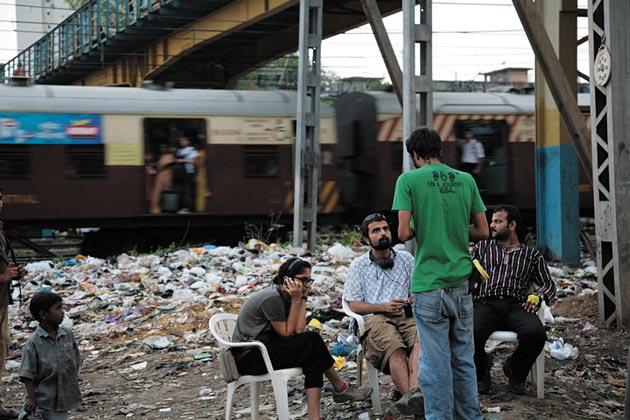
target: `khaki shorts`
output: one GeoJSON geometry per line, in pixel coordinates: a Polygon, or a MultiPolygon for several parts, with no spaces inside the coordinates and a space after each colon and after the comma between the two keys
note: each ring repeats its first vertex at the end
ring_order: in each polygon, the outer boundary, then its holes
{"type": "Polygon", "coordinates": [[[380,314],[376,314],[366,318],[366,331],[361,338],[361,343],[363,347],[366,359],[374,366],[381,371],[387,374],[389,373],[389,367],[388,362],[391,355],[397,350],[403,348],[408,354],[411,348],[418,340],[416,325],[415,321],[413,317],[406,318],[403,314],[393,316],[380,314]]]}

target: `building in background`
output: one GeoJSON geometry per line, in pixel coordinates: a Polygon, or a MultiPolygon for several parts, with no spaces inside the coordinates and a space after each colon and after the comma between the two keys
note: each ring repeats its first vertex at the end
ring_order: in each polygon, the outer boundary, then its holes
{"type": "Polygon", "coordinates": [[[16,16],[17,42],[18,52],[27,48],[51,30],[62,21],[72,14],[74,10],[63,0],[18,0],[16,3],[16,16]]]}
{"type": "Polygon", "coordinates": [[[528,72],[531,68],[511,67],[501,69],[492,71],[491,72],[483,73],[485,81],[490,82],[496,82],[504,84],[518,85],[525,84],[529,82],[528,77],[528,72]]]}

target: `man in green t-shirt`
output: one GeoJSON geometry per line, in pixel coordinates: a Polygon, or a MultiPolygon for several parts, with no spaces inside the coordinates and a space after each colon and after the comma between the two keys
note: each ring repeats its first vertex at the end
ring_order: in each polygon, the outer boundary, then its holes
{"type": "Polygon", "coordinates": [[[442,144],[439,135],[433,130],[424,127],[414,131],[406,142],[406,147],[414,162],[416,169],[402,174],[397,180],[392,210],[398,210],[399,223],[398,234],[402,242],[416,237],[416,256],[411,288],[414,299],[414,313],[422,347],[419,376],[421,389],[425,397],[425,418],[430,419],[450,419],[455,418],[482,419],[479,408],[474,358],[473,325],[473,302],[468,290],[467,279],[473,269],[468,248],[469,240],[479,240],[488,238],[489,231],[484,205],[472,175],[454,169],[442,163],[442,144]]]}

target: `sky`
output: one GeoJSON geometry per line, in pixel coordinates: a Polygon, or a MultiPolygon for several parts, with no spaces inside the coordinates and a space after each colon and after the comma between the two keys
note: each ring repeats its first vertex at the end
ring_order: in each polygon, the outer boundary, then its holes
{"type": "MultiPolygon", "coordinates": [[[[510,0],[433,0],[433,79],[438,80],[483,80],[481,73],[505,67],[523,67],[534,68],[534,55],[510,0]]],[[[325,40],[322,45],[322,67],[342,77],[362,76],[367,77],[381,77],[390,80],[370,27],[366,25],[325,40]]],[[[0,62],[6,62],[17,54],[17,36],[15,20],[15,0],[0,0],[0,62]]],[[[383,19],[400,64],[402,65],[403,38],[402,31],[402,12],[383,19]]],[[[588,44],[584,43],[578,49],[578,69],[588,75],[588,44]]],[[[587,18],[579,18],[578,23],[578,38],[587,35],[587,18]]],[[[578,0],[578,7],[586,7],[586,0],[578,0]]],[[[533,80],[533,69],[530,73],[530,80],[533,80]]]]}

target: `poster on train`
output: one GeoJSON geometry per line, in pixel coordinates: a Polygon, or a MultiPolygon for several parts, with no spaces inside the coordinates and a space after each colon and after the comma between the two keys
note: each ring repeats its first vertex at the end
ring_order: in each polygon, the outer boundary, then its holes
{"type": "Polygon", "coordinates": [[[0,144],[42,144],[65,145],[98,144],[102,143],[102,131],[101,116],[94,114],[43,114],[9,113],[0,113],[0,144]]]}

